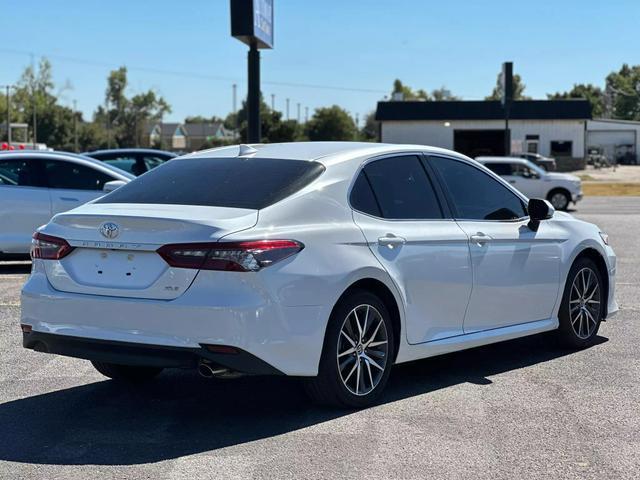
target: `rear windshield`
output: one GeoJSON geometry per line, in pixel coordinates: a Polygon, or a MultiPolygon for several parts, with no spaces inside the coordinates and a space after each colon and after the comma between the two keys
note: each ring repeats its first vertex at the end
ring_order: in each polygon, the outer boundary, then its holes
{"type": "Polygon", "coordinates": [[[307,161],[257,158],[194,158],[170,161],[148,172],[100,199],[95,203],[173,204],[228,207],[254,209],[262,209],[283,199],[306,186],[318,177],[325,169],[320,163],[307,161]]]}

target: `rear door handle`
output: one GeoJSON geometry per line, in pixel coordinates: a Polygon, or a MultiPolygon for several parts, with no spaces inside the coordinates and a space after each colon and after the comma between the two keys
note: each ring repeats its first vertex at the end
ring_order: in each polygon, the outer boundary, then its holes
{"type": "Polygon", "coordinates": [[[483,232],[479,232],[470,236],[471,243],[475,243],[479,246],[483,246],[487,241],[491,240],[490,236],[483,233],[483,232]]]}
{"type": "Polygon", "coordinates": [[[79,202],[79,200],[78,198],[68,197],[58,197],[63,201],[68,201],[79,202]]]}
{"type": "Polygon", "coordinates": [[[509,180],[509,183],[512,184],[516,184],[516,180],[509,180]]]}
{"type": "Polygon", "coordinates": [[[388,234],[385,236],[378,238],[378,243],[382,246],[386,246],[391,249],[406,243],[405,238],[396,236],[392,234],[388,234]]]}

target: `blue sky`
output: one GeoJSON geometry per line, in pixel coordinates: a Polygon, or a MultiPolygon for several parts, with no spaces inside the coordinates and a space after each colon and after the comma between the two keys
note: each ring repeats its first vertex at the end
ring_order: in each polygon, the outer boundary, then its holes
{"type": "MultiPolygon", "coordinates": [[[[636,0],[439,1],[421,0],[275,0],[275,50],[262,52],[262,90],[268,103],[275,93],[276,109],[284,111],[286,98],[290,98],[291,117],[295,119],[297,102],[310,109],[337,103],[361,118],[375,107],[376,102],[389,92],[396,77],[415,88],[433,89],[444,85],[464,99],[481,99],[491,91],[502,62],[510,59],[527,86],[526,94],[543,99],[546,93],[570,88],[573,83],[586,82],[602,85],[607,74],[625,63],[640,64],[640,2],[636,0]]],[[[230,36],[229,0],[148,1],[92,0],[3,0],[3,12],[11,12],[9,22],[4,14],[0,36],[0,85],[17,80],[23,68],[31,62],[29,52],[51,59],[57,86],[71,85],[62,92],[63,102],[71,105],[74,98],[87,117],[103,99],[108,71],[120,65],[129,66],[130,95],[153,88],[163,95],[174,108],[169,118],[178,121],[189,115],[226,115],[232,108],[232,84],[237,82],[239,102],[246,94],[246,47],[230,36]]]]}

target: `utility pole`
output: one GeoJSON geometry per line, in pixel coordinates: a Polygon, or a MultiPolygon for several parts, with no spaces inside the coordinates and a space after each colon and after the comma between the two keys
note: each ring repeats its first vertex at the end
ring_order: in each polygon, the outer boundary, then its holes
{"type": "Polygon", "coordinates": [[[286,100],[286,120],[288,120],[290,119],[289,112],[290,100],[288,97],[286,100]]]}
{"type": "Polygon", "coordinates": [[[236,114],[237,112],[237,84],[234,83],[232,86],[232,103],[233,113],[236,114]]]}
{"type": "Polygon", "coordinates": [[[301,119],[301,105],[298,101],[297,106],[297,123],[300,123],[301,119]]]}
{"type": "Polygon", "coordinates": [[[510,111],[513,100],[513,62],[503,62],[501,77],[502,89],[502,96],[501,101],[503,106],[505,122],[504,145],[504,156],[510,156],[511,152],[511,136],[509,126],[510,111]]]}
{"type": "Polygon", "coordinates": [[[308,123],[308,120],[309,108],[307,105],[305,108],[305,123],[308,123]]]}
{"type": "Polygon", "coordinates": [[[271,94],[271,110],[274,111],[275,111],[275,94],[271,94]]]}
{"type": "Polygon", "coordinates": [[[11,144],[11,110],[10,89],[16,87],[13,85],[5,85],[6,93],[6,110],[7,138],[7,142],[10,147],[11,144]]]}
{"type": "Polygon", "coordinates": [[[79,152],[78,143],[78,123],[77,102],[74,98],[73,102],[74,118],[74,150],[77,154],[79,152]]]}
{"type": "Polygon", "coordinates": [[[32,84],[32,99],[33,117],[33,121],[32,132],[33,136],[32,140],[33,144],[33,149],[36,150],[37,136],[37,104],[36,93],[35,70],[35,66],[34,55],[32,52],[31,57],[31,61],[33,76],[34,76],[32,84]]]}
{"type": "Polygon", "coordinates": [[[247,98],[248,116],[248,126],[247,139],[248,143],[259,143],[261,138],[260,105],[260,53],[258,49],[257,41],[251,41],[250,48],[248,54],[248,94],[247,98]]]}

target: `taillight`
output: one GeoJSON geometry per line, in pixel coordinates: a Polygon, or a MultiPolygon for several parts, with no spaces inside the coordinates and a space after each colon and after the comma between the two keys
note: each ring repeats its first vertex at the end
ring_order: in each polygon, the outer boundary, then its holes
{"type": "Polygon", "coordinates": [[[64,239],[36,232],[33,236],[30,254],[32,259],[39,259],[58,260],[69,254],[74,249],[64,239]]]}
{"type": "Polygon", "coordinates": [[[209,270],[238,271],[239,272],[256,271],[273,264],[299,252],[305,247],[302,243],[292,240],[261,240],[255,241],[209,243],[175,244],[165,245],[156,251],[171,267],[209,270]]]}

